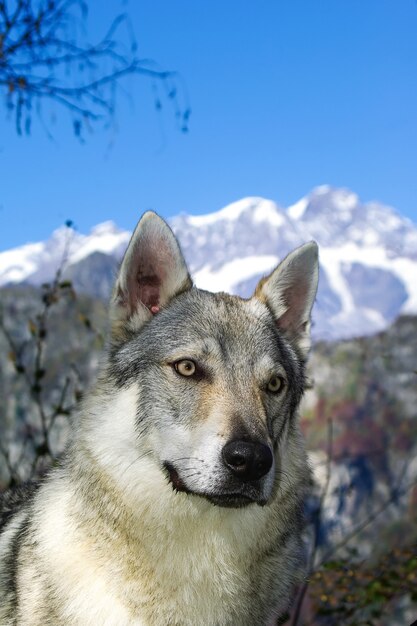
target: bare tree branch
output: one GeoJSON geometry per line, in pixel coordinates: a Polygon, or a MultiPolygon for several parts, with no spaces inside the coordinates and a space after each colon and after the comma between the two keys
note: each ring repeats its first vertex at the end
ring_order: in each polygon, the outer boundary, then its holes
{"type": "MultiPolygon", "coordinates": [[[[28,418],[25,422],[25,428],[22,436],[23,446],[21,458],[25,456],[26,444],[29,444],[33,459],[30,472],[30,477],[34,476],[39,465],[45,464],[45,460],[49,462],[54,459],[56,452],[51,444],[51,437],[56,421],[59,416],[69,417],[76,408],[81,398],[78,388],[79,374],[75,368],[71,368],[70,372],[57,389],[59,393],[57,402],[51,407],[50,399],[45,397],[44,378],[48,370],[47,359],[45,354],[50,324],[50,316],[54,306],[64,295],[72,292],[71,282],[61,280],[69,256],[72,236],[71,223],[67,222],[68,229],[64,242],[62,257],[52,283],[43,285],[42,304],[40,311],[33,320],[29,320],[30,340],[24,340],[19,344],[10,334],[0,309],[0,328],[6,340],[10,350],[9,356],[13,362],[17,374],[23,377],[28,392],[39,417],[39,423],[28,418]],[[69,401],[70,391],[73,401],[69,401]]],[[[0,451],[5,461],[10,477],[11,483],[17,482],[19,461],[12,463],[9,449],[0,446],[0,451]]]]}
{"type": "MultiPolygon", "coordinates": [[[[117,16],[110,25],[103,38],[95,45],[83,41],[79,22],[85,23],[88,5],[82,0],[18,0],[12,3],[0,0],[0,90],[6,95],[6,106],[14,115],[17,132],[30,131],[33,105],[48,101],[70,112],[75,134],[80,136],[82,128],[90,122],[108,122],[114,116],[116,95],[120,82],[127,76],[141,76],[163,86],[166,100],[172,103],[179,127],[183,131],[187,131],[190,110],[177,73],[160,68],[154,61],[136,56],[137,44],[130,33],[130,45],[125,44],[118,37],[123,26],[131,30],[129,20],[125,14],[117,16]]],[[[161,99],[157,95],[154,107],[161,108],[161,99]]]]}

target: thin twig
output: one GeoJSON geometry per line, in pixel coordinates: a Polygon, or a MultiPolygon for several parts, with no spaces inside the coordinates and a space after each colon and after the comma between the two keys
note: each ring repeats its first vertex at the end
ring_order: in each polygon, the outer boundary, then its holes
{"type": "Polygon", "coordinates": [[[333,451],[333,422],[332,418],[328,418],[327,423],[327,454],[326,477],[324,488],[322,490],[317,510],[314,515],[314,530],[313,545],[310,553],[307,571],[309,571],[297,595],[291,626],[297,626],[301,615],[301,611],[309,583],[309,578],[314,569],[314,565],[319,542],[319,538],[321,529],[322,513],[330,484],[331,476],[331,467],[333,451]]]}
{"type": "MultiPolygon", "coordinates": [[[[338,543],[325,552],[316,566],[316,570],[320,567],[334,555],[338,551],[358,535],[385,511],[390,506],[398,499],[398,492],[405,475],[408,464],[408,459],[403,463],[403,468],[396,483],[396,487],[391,490],[391,495],[376,509],[369,514],[366,518],[338,543]]],[[[416,481],[404,488],[404,493],[406,493],[416,485],[417,481],[416,481]]]]}

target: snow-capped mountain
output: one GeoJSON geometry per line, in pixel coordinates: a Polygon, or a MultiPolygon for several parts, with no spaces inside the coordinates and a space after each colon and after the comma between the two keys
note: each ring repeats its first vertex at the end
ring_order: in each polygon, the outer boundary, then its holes
{"type": "Polygon", "coordinates": [[[120,230],[111,222],[105,222],[92,229],[90,235],[83,235],[69,227],[61,227],[53,233],[50,239],[45,242],[32,243],[0,253],[0,286],[11,283],[28,282],[35,285],[51,279],[59,267],[72,265],[79,262],[94,253],[98,253],[118,258],[122,256],[130,237],[130,233],[120,230]]]}
{"type": "Polygon", "coordinates": [[[384,247],[391,258],[407,255],[417,261],[417,228],[408,220],[398,214],[394,209],[376,202],[362,204],[357,195],[349,190],[345,189],[334,189],[325,185],[316,188],[313,192],[288,209],[288,215],[307,230],[311,236],[323,246],[332,246],[345,245],[347,241],[362,247],[384,247]]]}
{"type": "MultiPolygon", "coordinates": [[[[170,221],[178,237],[197,286],[214,291],[230,291],[246,297],[250,296],[259,278],[267,273],[291,250],[312,238],[320,245],[321,276],[314,316],[314,333],[317,338],[335,338],[369,334],[385,327],[402,312],[417,312],[417,226],[391,208],[375,202],[363,204],[350,190],[320,186],[286,210],[272,201],[256,197],[242,199],[217,212],[200,216],[180,215],[170,221]]],[[[119,262],[130,236],[128,232],[119,230],[113,223],[107,222],[94,228],[89,235],[83,235],[66,228],[58,229],[46,243],[29,244],[0,254],[0,285],[24,282],[39,284],[51,279],[59,266],[64,265],[66,274],[79,289],[100,297],[107,297],[119,262]]]]}

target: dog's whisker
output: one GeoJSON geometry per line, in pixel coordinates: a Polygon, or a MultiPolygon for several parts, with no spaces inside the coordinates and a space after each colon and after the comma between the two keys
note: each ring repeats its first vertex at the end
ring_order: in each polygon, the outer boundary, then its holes
{"type": "Polygon", "coordinates": [[[198,472],[192,472],[194,473],[184,475],[183,477],[186,478],[190,478],[197,475],[201,475],[201,472],[197,471],[198,472]]]}
{"type": "Polygon", "coordinates": [[[197,457],[189,456],[191,457],[181,457],[173,459],[172,458],[172,462],[175,462],[185,460],[192,460],[204,463],[205,462],[204,460],[197,457]]]}
{"type": "Polygon", "coordinates": [[[144,453],[139,455],[125,468],[124,467],[123,475],[130,470],[132,466],[136,463],[150,455],[149,451],[144,453]]]}

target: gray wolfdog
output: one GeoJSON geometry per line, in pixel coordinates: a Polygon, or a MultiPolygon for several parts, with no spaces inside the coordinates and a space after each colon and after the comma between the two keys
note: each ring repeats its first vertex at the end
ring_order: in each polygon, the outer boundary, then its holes
{"type": "Polygon", "coordinates": [[[166,223],[151,211],[140,219],[123,260],[110,303],[111,335],[107,356],[94,389],[86,397],[71,442],[62,460],[39,485],[3,496],[0,541],[0,626],[261,626],[274,623],[287,610],[296,585],[303,579],[302,510],[310,475],[296,413],[305,385],[305,364],[309,346],[310,313],[317,289],[318,259],[316,243],[307,243],[290,254],[269,276],[261,280],[250,300],[194,288],[177,241],[166,223]]]}

